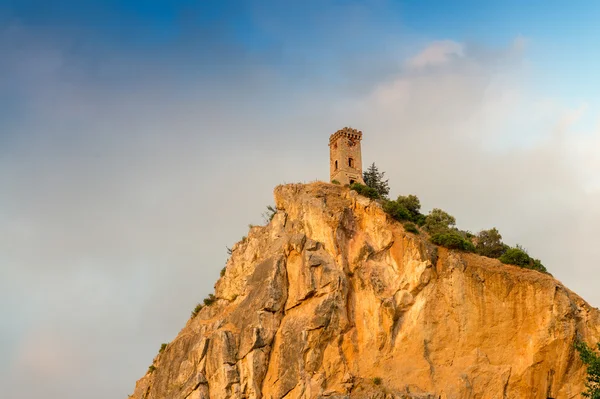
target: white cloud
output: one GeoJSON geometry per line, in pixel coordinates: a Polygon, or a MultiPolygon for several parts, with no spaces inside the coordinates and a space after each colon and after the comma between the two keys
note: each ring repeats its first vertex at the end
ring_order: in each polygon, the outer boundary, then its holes
{"type": "Polygon", "coordinates": [[[420,52],[412,57],[406,62],[409,67],[416,68],[421,68],[429,66],[438,66],[446,64],[450,62],[455,58],[464,56],[464,45],[460,43],[450,40],[443,40],[441,41],[437,41],[430,44],[420,52]]]}

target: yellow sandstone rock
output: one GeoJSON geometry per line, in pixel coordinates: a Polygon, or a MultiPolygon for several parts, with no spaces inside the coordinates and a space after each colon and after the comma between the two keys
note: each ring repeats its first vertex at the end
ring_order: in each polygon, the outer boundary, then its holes
{"type": "Polygon", "coordinates": [[[318,398],[446,398],[580,398],[584,382],[584,369],[572,344],[578,337],[592,343],[599,341],[600,313],[549,275],[502,264],[497,260],[435,247],[424,237],[405,232],[402,225],[388,218],[379,205],[341,186],[322,183],[282,185],[274,190],[278,212],[268,226],[252,228],[247,239],[235,245],[224,276],[216,283],[216,303],[201,310],[154,361],[155,370],[137,381],[133,399],[318,398]]]}

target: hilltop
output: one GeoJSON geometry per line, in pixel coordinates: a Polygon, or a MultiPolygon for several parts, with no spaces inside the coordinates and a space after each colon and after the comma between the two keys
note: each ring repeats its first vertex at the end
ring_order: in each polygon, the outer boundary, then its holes
{"type": "Polygon", "coordinates": [[[585,371],[573,345],[577,338],[596,343],[600,337],[600,312],[548,274],[503,264],[499,260],[436,246],[423,236],[411,233],[385,213],[380,204],[342,186],[323,183],[281,185],[275,189],[276,214],[268,225],[252,227],[247,237],[234,246],[222,277],[216,283],[215,292],[187,323],[175,339],[159,352],[147,374],[137,382],[132,399],[306,398],[574,398],[583,390],[585,371]]]}

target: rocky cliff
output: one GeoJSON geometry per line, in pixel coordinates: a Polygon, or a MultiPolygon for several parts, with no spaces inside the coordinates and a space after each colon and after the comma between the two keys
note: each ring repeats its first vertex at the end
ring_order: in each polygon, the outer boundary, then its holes
{"type": "Polygon", "coordinates": [[[402,225],[388,218],[377,203],[339,186],[320,183],[278,186],[274,192],[278,211],[268,226],[252,228],[247,238],[235,245],[223,276],[216,284],[216,301],[190,320],[176,338],[157,356],[150,371],[138,381],[132,399],[307,398],[578,398],[583,388],[584,368],[572,346],[577,337],[593,343],[600,337],[600,313],[549,275],[502,264],[498,260],[447,250],[430,244],[425,237],[405,232],[402,225]]]}

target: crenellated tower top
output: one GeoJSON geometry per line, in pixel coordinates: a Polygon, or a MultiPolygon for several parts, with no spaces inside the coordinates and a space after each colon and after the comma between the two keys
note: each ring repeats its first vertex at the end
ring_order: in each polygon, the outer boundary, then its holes
{"type": "Polygon", "coordinates": [[[337,180],[342,185],[355,183],[356,182],[364,184],[362,176],[362,163],[361,148],[362,132],[356,129],[345,127],[332,134],[329,139],[330,155],[330,177],[331,181],[337,180]]]}
{"type": "Polygon", "coordinates": [[[331,143],[335,141],[341,136],[345,136],[345,137],[357,140],[361,140],[362,138],[362,131],[349,127],[345,127],[341,129],[340,129],[330,136],[329,141],[330,146],[332,144],[331,143]]]}

